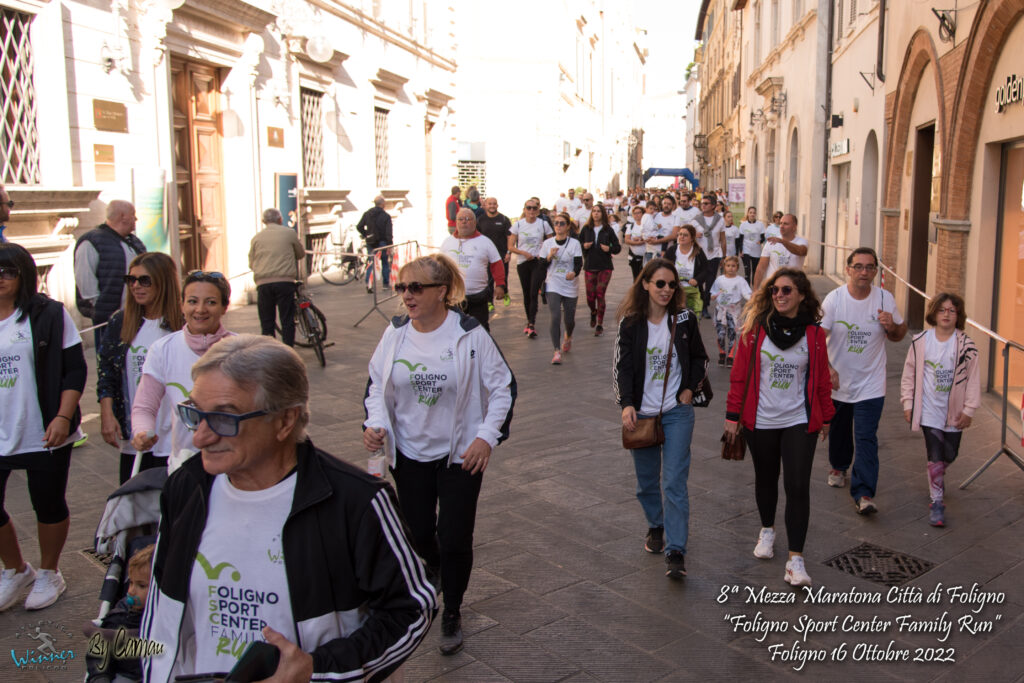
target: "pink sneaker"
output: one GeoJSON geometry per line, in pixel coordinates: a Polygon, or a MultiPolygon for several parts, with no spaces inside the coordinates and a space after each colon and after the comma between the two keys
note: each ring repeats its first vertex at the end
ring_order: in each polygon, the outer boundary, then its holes
{"type": "Polygon", "coordinates": [[[562,357],[560,352],[556,350],[554,353],[551,363],[555,365],[561,364],[562,361],[562,357]]]}
{"type": "Polygon", "coordinates": [[[526,335],[529,335],[531,331],[531,327],[528,323],[524,328],[523,332],[525,336],[526,335]]]}
{"type": "Polygon", "coordinates": [[[561,348],[562,352],[569,352],[571,349],[572,341],[570,337],[566,337],[563,342],[561,348]]]}

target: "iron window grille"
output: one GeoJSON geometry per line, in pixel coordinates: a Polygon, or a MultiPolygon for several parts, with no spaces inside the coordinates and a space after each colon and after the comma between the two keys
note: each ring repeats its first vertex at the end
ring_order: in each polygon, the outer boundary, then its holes
{"type": "Polygon", "coordinates": [[[33,54],[30,41],[31,16],[8,8],[0,7],[0,155],[0,182],[11,184],[36,184],[40,182],[38,138],[36,127],[36,100],[33,82],[33,54]]]}
{"type": "Polygon", "coordinates": [[[301,126],[304,181],[307,187],[324,187],[324,160],[322,118],[322,105],[323,93],[303,88],[300,90],[301,100],[301,126]]]}
{"type": "Polygon", "coordinates": [[[374,113],[375,168],[376,172],[376,183],[379,188],[388,188],[389,165],[388,110],[375,106],[374,113]]]}

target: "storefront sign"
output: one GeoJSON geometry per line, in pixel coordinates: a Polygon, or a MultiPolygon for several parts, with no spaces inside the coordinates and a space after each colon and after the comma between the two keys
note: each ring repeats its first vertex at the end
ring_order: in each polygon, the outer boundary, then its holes
{"type": "Polygon", "coordinates": [[[268,146],[276,148],[284,148],[284,132],[283,128],[277,127],[267,127],[268,146]]]}
{"type": "Polygon", "coordinates": [[[837,157],[849,153],[850,149],[850,140],[848,138],[830,143],[829,149],[830,157],[837,157]]]}
{"type": "Polygon", "coordinates": [[[997,113],[1003,112],[1004,108],[1008,105],[1020,102],[1024,99],[1024,79],[1017,75],[1008,75],[1006,79],[1005,83],[996,89],[995,97],[996,109],[997,113]]]}

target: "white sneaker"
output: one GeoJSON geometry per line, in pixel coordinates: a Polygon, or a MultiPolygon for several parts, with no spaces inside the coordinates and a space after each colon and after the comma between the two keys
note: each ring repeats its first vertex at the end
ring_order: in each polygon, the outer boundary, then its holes
{"type": "Polygon", "coordinates": [[[36,579],[32,590],[26,599],[25,604],[25,610],[35,610],[42,609],[51,605],[65,592],[67,586],[60,570],[52,570],[40,569],[37,573],[36,579]]]}
{"type": "Polygon", "coordinates": [[[15,568],[5,569],[0,573],[0,611],[3,611],[11,607],[18,599],[22,590],[30,585],[36,577],[36,573],[30,564],[26,562],[26,570],[18,574],[15,568]]]}
{"type": "Polygon", "coordinates": [[[753,552],[754,556],[760,559],[771,559],[774,555],[774,548],[775,532],[773,528],[762,528],[760,532],[758,542],[753,552]]]}
{"type": "Polygon", "coordinates": [[[786,564],[785,582],[795,586],[811,586],[811,580],[805,569],[804,560],[802,556],[794,555],[786,564]]]}
{"type": "Polygon", "coordinates": [[[829,473],[827,478],[827,482],[830,487],[843,488],[846,484],[846,472],[832,469],[829,473]]]}

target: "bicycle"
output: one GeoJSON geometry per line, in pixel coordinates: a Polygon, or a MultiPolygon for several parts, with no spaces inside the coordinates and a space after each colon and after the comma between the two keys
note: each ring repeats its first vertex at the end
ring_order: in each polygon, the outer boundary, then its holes
{"type": "MultiPolygon", "coordinates": [[[[316,270],[326,283],[337,286],[345,285],[356,280],[360,281],[365,277],[369,256],[365,240],[351,224],[345,229],[340,243],[335,241],[333,235],[330,236],[331,245],[335,252],[334,258],[326,257],[321,259],[316,270]]],[[[323,247],[327,247],[325,238],[323,247]]]]}
{"type": "MultiPolygon", "coordinates": [[[[296,281],[295,300],[295,317],[296,327],[295,344],[300,347],[313,349],[321,367],[325,367],[324,348],[333,345],[333,343],[326,343],[327,333],[327,327],[326,318],[322,311],[313,304],[310,298],[304,291],[304,284],[300,281],[296,281]]],[[[276,325],[279,335],[281,331],[280,327],[276,325]]]]}

